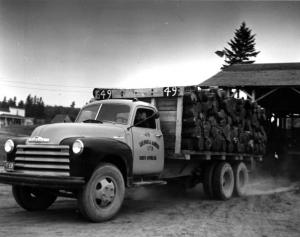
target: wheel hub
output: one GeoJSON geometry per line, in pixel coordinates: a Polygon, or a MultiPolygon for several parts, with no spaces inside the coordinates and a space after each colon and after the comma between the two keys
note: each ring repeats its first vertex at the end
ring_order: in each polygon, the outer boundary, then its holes
{"type": "Polygon", "coordinates": [[[114,183],[107,177],[102,179],[97,183],[96,188],[96,194],[95,196],[97,204],[101,207],[106,207],[111,204],[114,199],[115,195],[115,187],[114,183]]]}
{"type": "Polygon", "coordinates": [[[222,178],[222,184],[224,191],[224,192],[229,194],[231,192],[232,186],[232,178],[233,178],[230,173],[229,171],[225,171],[222,178]]]}

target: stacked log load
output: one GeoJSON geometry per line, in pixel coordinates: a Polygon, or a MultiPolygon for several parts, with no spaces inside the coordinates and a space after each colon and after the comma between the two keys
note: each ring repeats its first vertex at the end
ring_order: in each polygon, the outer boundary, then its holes
{"type": "Polygon", "coordinates": [[[225,91],[221,89],[209,89],[192,92],[184,97],[182,132],[182,150],[189,150],[221,152],[238,153],[265,154],[267,137],[264,127],[266,121],[266,117],[264,109],[254,102],[247,100],[234,98],[233,96],[227,96],[225,91]]]}

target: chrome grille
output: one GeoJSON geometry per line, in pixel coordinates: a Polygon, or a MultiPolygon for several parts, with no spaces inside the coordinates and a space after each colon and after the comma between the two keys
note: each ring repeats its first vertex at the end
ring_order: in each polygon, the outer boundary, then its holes
{"type": "Polygon", "coordinates": [[[14,167],[16,172],[33,175],[61,176],[70,176],[70,171],[69,146],[63,145],[50,145],[39,144],[35,145],[18,145],[17,148],[14,167]]]}

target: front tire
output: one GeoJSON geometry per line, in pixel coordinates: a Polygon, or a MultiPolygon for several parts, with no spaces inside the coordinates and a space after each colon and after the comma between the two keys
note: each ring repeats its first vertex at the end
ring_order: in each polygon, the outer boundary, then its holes
{"type": "Polygon", "coordinates": [[[233,193],[234,185],[234,174],[232,168],[230,164],[226,162],[220,162],[216,167],[213,178],[213,185],[214,193],[217,198],[221,200],[227,200],[231,198],[233,193]]]}
{"type": "Polygon", "coordinates": [[[26,210],[31,211],[36,211],[45,210],[52,205],[55,201],[57,197],[58,196],[54,194],[49,191],[50,190],[40,188],[36,188],[25,186],[18,186],[16,185],[12,187],[12,192],[15,199],[19,206],[20,206],[26,210]]]}
{"type": "Polygon", "coordinates": [[[122,174],[118,168],[114,165],[105,163],[101,165],[95,170],[90,179],[83,189],[79,194],[78,201],[79,208],[83,216],[89,220],[93,222],[100,222],[108,220],[115,216],[121,207],[124,199],[125,193],[125,185],[124,180],[122,174]]]}
{"type": "Polygon", "coordinates": [[[233,171],[235,180],[234,189],[234,194],[239,197],[245,196],[247,187],[248,179],[248,171],[246,166],[245,163],[241,162],[240,162],[233,165],[233,171]]]}

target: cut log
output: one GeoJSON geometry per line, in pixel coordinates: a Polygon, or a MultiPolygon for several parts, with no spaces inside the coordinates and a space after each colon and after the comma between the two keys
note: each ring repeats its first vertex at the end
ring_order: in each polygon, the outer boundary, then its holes
{"type": "Polygon", "coordinates": [[[184,97],[183,119],[182,144],[182,148],[189,149],[194,149],[202,151],[234,152],[243,153],[245,152],[261,154],[265,151],[265,146],[267,139],[266,133],[263,127],[266,116],[264,109],[248,100],[238,99],[231,97],[227,97],[225,91],[220,89],[212,89],[208,90],[203,90],[192,92],[187,96],[184,97]]]}

